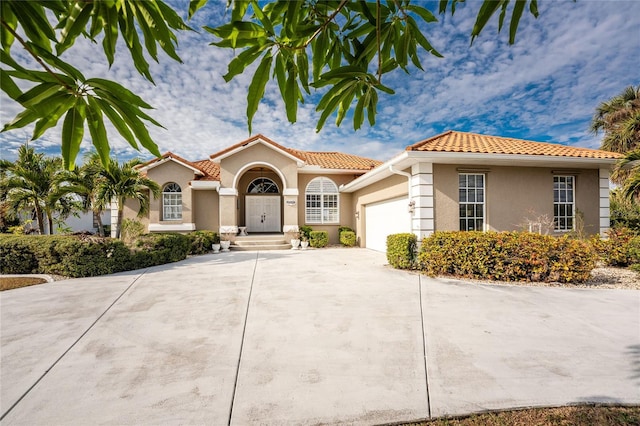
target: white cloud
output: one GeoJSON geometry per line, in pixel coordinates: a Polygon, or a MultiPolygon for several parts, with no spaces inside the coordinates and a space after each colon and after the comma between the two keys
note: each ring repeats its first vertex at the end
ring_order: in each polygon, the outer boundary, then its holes
{"type": "MultiPolygon", "coordinates": [[[[614,6],[595,1],[565,2],[539,2],[540,16],[537,20],[527,14],[523,15],[515,46],[507,46],[508,28],[497,34],[497,20],[490,22],[471,48],[469,35],[477,12],[476,3],[459,6],[455,15],[439,16],[441,22],[426,27],[425,31],[431,42],[446,58],[439,59],[423,52],[421,56],[425,72],[413,69],[410,76],[399,70],[385,77],[385,82],[396,90],[396,96],[381,94],[376,125],[354,132],[348,116],[337,129],[330,117],[321,133],[314,132],[319,115],[315,110],[316,95],[298,109],[298,123],[288,123],[276,83],[271,81],[253,122],[253,133],[260,132],[284,145],[305,150],[336,150],[384,160],[395,154],[405,146],[447,129],[454,129],[595,147],[599,144],[598,138],[588,133],[588,125],[597,104],[617,94],[626,86],[640,84],[640,69],[636,64],[640,51],[640,1],[616,1],[614,6]]],[[[189,159],[200,159],[250,136],[246,126],[246,94],[255,66],[226,84],[223,79],[233,52],[207,45],[213,40],[204,30],[180,34],[178,52],[185,63],[181,65],[161,54],[160,64],[150,63],[155,86],[140,76],[133,66],[128,51],[120,50],[110,70],[99,46],[82,40],[65,55],[88,76],[110,78],[128,87],[156,108],[148,113],[166,127],[149,129],[162,152],[170,150],[189,159]]],[[[0,158],[13,158],[18,146],[29,139],[32,128],[0,134],[0,158]]],[[[224,3],[214,1],[190,23],[195,28],[218,22],[225,17],[224,3]]],[[[124,158],[139,154],[110,128],[110,138],[114,155],[124,158]]],[[[57,127],[32,144],[51,153],[59,145],[60,131],[57,127]]],[[[7,123],[21,110],[18,104],[1,95],[0,119],[7,123]]],[[[186,9],[185,2],[177,6],[186,9]]]]}

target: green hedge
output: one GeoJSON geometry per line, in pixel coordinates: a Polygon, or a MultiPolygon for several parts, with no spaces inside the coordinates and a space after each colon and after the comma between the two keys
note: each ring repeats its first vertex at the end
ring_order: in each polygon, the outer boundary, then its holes
{"type": "Polygon", "coordinates": [[[328,243],[328,231],[310,231],[310,238],[309,242],[311,247],[318,248],[326,247],[328,243]]]}
{"type": "Polygon", "coordinates": [[[24,235],[0,235],[0,274],[27,274],[31,273],[54,274],[72,277],[84,277],[101,275],[142,268],[181,260],[185,259],[191,247],[189,237],[179,234],[150,234],[139,237],[134,243],[134,249],[129,249],[122,241],[108,238],[76,236],[24,235]]]}
{"type": "Polygon", "coordinates": [[[340,238],[340,243],[345,246],[350,247],[351,247],[355,246],[356,242],[356,236],[355,232],[351,231],[344,231],[339,234],[340,238]]]}
{"type": "Polygon", "coordinates": [[[564,237],[559,238],[524,232],[436,232],[430,237],[423,240],[419,256],[419,268],[430,275],[450,275],[469,278],[508,281],[532,281],[578,283],[586,281],[595,265],[596,256],[593,247],[587,242],[564,237]]]}
{"type": "Polygon", "coordinates": [[[93,237],[33,235],[21,236],[8,236],[2,235],[0,239],[0,273],[13,273],[17,274],[40,273],[62,275],[72,277],[80,277],[102,275],[127,270],[130,263],[129,249],[121,241],[108,238],[93,237]]]}
{"type": "Polygon", "coordinates": [[[416,254],[417,238],[415,234],[411,233],[400,233],[388,235],[386,244],[387,246],[387,259],[390,265],[396,268],[403,269],[410,269],[414,267],[416,254]]]}

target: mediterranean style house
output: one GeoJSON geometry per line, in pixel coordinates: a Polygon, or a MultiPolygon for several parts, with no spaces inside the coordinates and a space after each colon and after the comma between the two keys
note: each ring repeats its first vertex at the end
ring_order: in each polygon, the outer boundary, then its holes
{"type": "MultiPolygon", "coordinates": [[[[257,135],[212,155],[206,160],[190,161],[169,152],[140,166],[140,170],[160,185],[162,192],[159,198],[152,197],[150,213],[142,219],[147,232],[186,232],[194,230],[214,230],[232,237],[241,232],[294,234],[302,224],[329,232],[330,242],[338,243],[338,226],[348,226],[355,230],[359,246],[386,251],[386,236],[393,233],[413,232],[421,239],[436,231],[461,230],[503,231],[527,228],[539,232],[547,223],[550,233],[560,235],[580,226],[589,234],[604,233],[609,227],[609,172],[620,155],[598,150],[453,131],[449,131],[409,146],[403,152],[384,162],[353,155],[334,152],[308,152],[285,147],[262,135],[257,135]]],[[[132,200],[125,205],[125,217],[135,218],[139,207],[132,200]]]]}

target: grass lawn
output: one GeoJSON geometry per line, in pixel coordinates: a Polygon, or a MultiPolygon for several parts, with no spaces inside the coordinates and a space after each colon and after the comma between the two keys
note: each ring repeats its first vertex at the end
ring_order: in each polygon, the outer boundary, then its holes
{"type": "Polygon", "coordinates": [[[42,278],[32,277],[0,277],[0,291],[3,291],[23,287],[40,284],[46,283],[48,281],[42,278]]]}
{"type": "Polygon", "coordinates": [[[513,425],[532,426],[589,426],[596,425],[621,426],[640,425],[640,407],[584,406],[574,406],[551,408],[541,408],[487,413],[472,415],[467,417],[440,419],[416,423],[406,423],[401,426],[509,426],[513,425]]]}

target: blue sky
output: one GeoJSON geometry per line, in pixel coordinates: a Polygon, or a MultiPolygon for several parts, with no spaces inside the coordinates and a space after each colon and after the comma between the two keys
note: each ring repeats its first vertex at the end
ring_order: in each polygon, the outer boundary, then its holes
{"type": "MultiPolygon", "coordinates": [[[[385,77],[384,83],[397,91],[395,95],[381,94],[376,125],[355,132],[347,118],[339,129],[330,118],[320,133],[314,131],[319,115],[314,109],[319,93],[298,109],[298,123],[288,124],[275,80],[270,83],[253,123],[253,133],[261,133],[286,146],[303,150],[340,151],[385,160],[411,144],[450,129],[594,148],[599,146],[600,137],[588,133],[589,122],[598,104],[620,93],[627,86],[640,84],[640,1],[540,0],[538,20],[523,14],[515,46],[507,45],[508,32],[497,33],[497,18],[490,22],[471,47],[469,37],[479,5],[475,0],[457,8],[455,15],[439,15],[439,22],[424,27],[429,42],[445,56],[441,60],[422,51],[421,56],[425,72],[412,68],[410,76],[399,70],[385,77]]],[[[145,80],[135,71],[127,52],[121,50],[110,70],[98,46],[82,40],[65,54],[64,58],[81,69],[86,76],[110,78],[128,87],[156,108],[149,113],[167,129],[149,129],[162,152],[171,151],[190,160],[198,160],[249,137],[246,122],[246,94],[253,68],[226,84],[222,78],[232,57],[232,51],[211,46],[211,35],[201,30],[179,35],[179,53],[185,64],[179,64],[163,56],[159,64],[151,63],[155,86],[145,80]]],[[[0,158],[13,160],[19,146],[28,140],[32,131],[31,127],[0,134],[0,158]]],[[[224,0],[212,0],[190,23],[194,28],[221,23],[226,15],[224,0]]],[[[138,156],[145,159],[152,158],[148,152],[135,152],[115,131],[110,131],[112,155],[120,160],[138,156]]],[[[39,151],[59,155],[60,126],[30,144],[39,151]]],[[[3,94],[0,98],[0,120],[6,124],[20,111],[20,107],[3,94]]],[[[189,2],[180,0],[173,4],[185,15],[189,2]]],[[[90,141],[85,141],[83,148],[90,149],[90,141]]]]}

